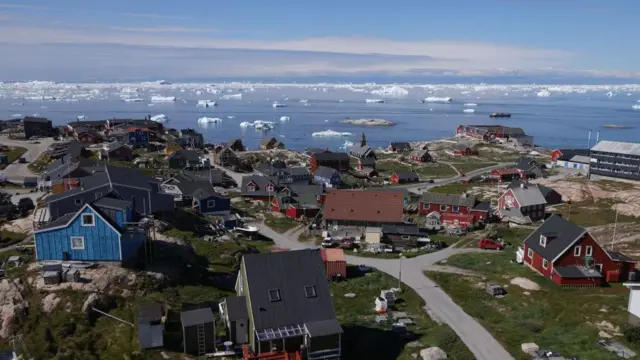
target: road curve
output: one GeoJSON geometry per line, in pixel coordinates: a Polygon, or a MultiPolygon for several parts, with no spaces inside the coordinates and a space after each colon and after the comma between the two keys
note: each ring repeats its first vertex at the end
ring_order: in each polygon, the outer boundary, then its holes
{"type": "MultiPolygon", "coordinates": [[[[423,270],[436,263],[458,253],[477,251],[477,249],[466,249],[448,248],[443,250],[409,259],[402,260],[402,271],[401,276],[402,282],[416,291],[426,303],[426,308],[441,321],[449,325],[458,335],[478,360],[510,360],[514,359],[487,330],[482,327],[477,321],[467,314],[434,282],[423,274],[423,270]]],[[[363,264],[377,269],[397,278],[400,273],[400,260],[347,256],[347,262],[354,265],[363,264]]],[[[278,247],[293,249],[318,248],[312,244],[302,243],[276,232],[264,224],[252,224],[259,228],[261,234],[272,239],[278,247]]]]}

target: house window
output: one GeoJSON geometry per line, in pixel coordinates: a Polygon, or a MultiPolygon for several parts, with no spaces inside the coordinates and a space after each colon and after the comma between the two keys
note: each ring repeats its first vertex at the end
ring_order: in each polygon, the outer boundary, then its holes
{"type": "Polygon", "coordinates": [[[79,198],[76,198],[74,201],[75,205],[81,205],[83,203],[83,199],[79,198]]]}
{"type": "Polygon", "coordinates": [[[274,289],[268,291],[269,300],[272,302],[277,302],[281,301],[281,295],[279,289],[274,289]]]}
{"type": "Polygon", "coordinates": [[[546,247],[547,239],[544,235],[541,235],[540,238],[540,244],[541,246],[546,247]]]}
{"type": "Polygon", "coordinates": [[[96,200],[102,197],[102,193],[100,192],[96,192],[95,194],[95,198],[96,200]]]}
{"type": "Polygon", "coordinates": [[[581,254],[581,246],[575,246],[574,249],[574,256],[579,257],[581,254]]]}
{"type": "Polygon", "coordinates": [[[549,268],[548,267],[548,261],[545,259],[543,259],[542,266],[545,269],[549,268]]]}
{"type": "Polygon", "coordinates": [[[446,211],[447,209],[447,205],[440,205],[440,211],[446,211]]]}
{"type": "Polygon", "coordinates": [[[410,240],[410,235],[401,235],[401,239],[404,240],[410,240]]]}
{"type": "Polygon", "coordinates": [[[208,208],[212,208],[215,207],[215,200],[207,200],[207,206],[208,208]]]}
{"type": "Polygon", "coordinates": [[[71,245],[71,249],[74,250],[84,250],[85,248],[84,237],[70,237],[71,245]]]}
{"type": "Polygon", "coordinates": [[[585,249],[585,256],[592,256],[593,251],[593,247],[591,246],[586,246],[585,249]]]}
{"type": "Polygon", "coordinates": [[[95,218],[93,214],[82,214],[81,220],[82,222],[82,226],[95,226],[95,218]]]}
{"type": "Polygon", "coordinates": [[[305,286],[304,289],[306,298],[312,298],[317,297],[316,289],[315,286],[311,285],[313,286],[305,286]]]}
{"type": "Polygon", "coordinates": [[[459,212],[459,207],[457,206],[453,206],[452,209],[453,212],[459,212]]]}
{"type": "Polygon", "coordinates": [[[528,249],[528,250],[527,254],[529,258],[533,258],[533,251],[532,249],[528,249]]]}
{"type": "Polygon", "coordinates": [[[271,184],[266,186],[266,190],[269,192],[273,192],[274,190],[273,184],[272,186],[271,184]]]}
{"type": "Polygon", "coordinates": [[[250,185],[247,186],[247,191],[250,192],[255,192],[256,188],[254,187],[256,186],[250,185]]]}

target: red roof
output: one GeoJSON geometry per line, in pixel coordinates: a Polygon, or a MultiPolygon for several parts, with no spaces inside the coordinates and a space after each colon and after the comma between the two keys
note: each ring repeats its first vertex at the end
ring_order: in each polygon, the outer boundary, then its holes
{"type": "Polygon", "coordinates": [[[507,168],[503,169],[498,169],[493,171],[492,174],[496,175],[515,174],[519,174],[520,172],[521,171],[516,168],[507,168]]]}
{"type": "Polygon", "coordinates": [[[335,262],[333,261],[341,262],[345,262],[346,260],[345,256],[344,251],[343,249],[333,248],[329,248],[331,249],[321,249],[321,255],[322,261],[326,261],[335,262]]]}
{"type": "Polygon", "coordinates": [[[325,199],[323,215],[326,220],[363,221],[385,223],[403,223],[403,194],[399,192],[351,191],[353,190],[335,190],[327,193],[325,199]]]}

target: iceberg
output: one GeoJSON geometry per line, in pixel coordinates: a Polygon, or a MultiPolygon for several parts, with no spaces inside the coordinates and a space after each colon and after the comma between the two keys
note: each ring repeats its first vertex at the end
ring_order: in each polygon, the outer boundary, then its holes
{"type": "Polygon", "coordinates": [[[463,112],[466,113],[475,113],[475,109],[464,109],[463,112]]]}
{"type": "Polygon", "coordinates": [[[235,119],[235,116],[227,116],[227,119],[235,119]]]}
{"type": "Polygon", "coordinates": [[[632,104],[632,109],[635,110],[640,110],[640,104],[634,104],[633,106],[632,104]]]}
{"type": "Polygon", "coordinates": [[[207,117],[202,117],[198,119],[199,124],[200,123],[221,123],[222,121],[222,119],[215,117],[217,118],[207,117]]]}
{"type": "Polygon", "coordinates": [[[126,102],[141,102],[145,100],[141,98],[124,98],[126,99],[122,99],[126,102]]]}
{"type": "Polygon", "coordinates": [[[165,122],[169,120],[167,116],[163,114],[157,114],[159,115],[152,116],[150,119],[151,121],[158,122],[165,122]]]}
{"type": "Polygon", "coordinates": [[[197,107],[201,107],[206,108],[213,107],[217,106],[217,103],[215,101],[211,100],[198,100],[197,107]]]}
{"type": "Polygon", "coordinates": [[[350,141],[346,140],[345,139],[345,143],[343,145],[339,146],[340,149],[344,149],[345,150],[354,146],[354,143],[350,141]]]}
{"type": "Polygon", "coordinates": [[[384,100],[380,99],[366,99],[365,102],[368,103],[384,103],[384,100]]]}
{"type": "Polygon", "coordinates": [[[178,99],[176,97],[172,97],[156,96],[152,96],[151,98],[151,102],[174,102],[178,99]]]}
{"type": "Polygon", "coordinates": [[[298,101],[301,103],[306,103],[309,101],[305,99],[302,99],[298,101]]]}
{"type": "Polygon", "coordinates": [[[318,132],[316,132],[312,133],[312,137],[340,137],[351,136],[352,134],[348,132],[339,132],[328,129],[329,130],[318,132]]]}
{"type": "Polygon", "coordinates": [[[475,107],[478,105],[475,103],[465,103],[464,106],[469,107],[475,107]]]}
{"type": "Polygon", "coordinates": [[[257,130],[270,130],[275,127],[276,123],[275,122],[259,120],[257,120],[252,123],[250,122],[242,122],[238,125],[243,128],[253,127],[257,130]]]}
{"type": "Polygon", "coordinates": [[[253,124],[249,122],[241,122],[239,125],[240,127],[245,128],[253,126],[253,124]]]}
{"type": "Polygon", "coordinates": [[[541,97],[550,97],[551,93],[547,90],[542,90],[536,94],[538,95],[536,96],[541,97]]]}
{"type": "Polygon", "coordinates": [[[452,98],[450,97],[426,97],[424,100],[424,102],[429,103],[447,103],[452,101],[452,98]]]}
{"type": "Polygon", "coordinates": [[[606,93],[606,96],[611,97],[615,96],[613,95],[615,94],[611,91],[610,91],[606,93]]]}
{"type": "Polygon", "coordinates": [[[397,86],[392,86],[390,87],[384,87],[384,88],[371,91],[371,94],[378,96],[390,98],[397,98],[406,97],[409,93],[409,91],[401,87],[397,86]]]}
{"type": "Polygon", "coordinates": [[[82,121],[80,120],[85,120],[85,115],[79,115],[78,117],[77,115],[77,120],[82,121]]]}
{"type": "Polygon", "coordinates": [[[272,105],[273,108],[280,108],[288,106],[285,104],[283,104],[276,102],[275,101],[272,105]]]}
{"type": "Polygon", "coordinates": [[[18,113],[14,114],[11,117],[12,119],[23,118],[23,115],[18,113]]]}
{"type": "Polygon", "coordinates": [[[242,94],[240,93],[236,94],[226,94],[221,96],[220,99],[227,100],[241,100],[242,98],[242,94]]]}
{"type": "Polygon", "coordinates": [[[291,118],[288,116],[281,116],[280,119],[280,121],[285,122],[290,121],[291,118]]]}

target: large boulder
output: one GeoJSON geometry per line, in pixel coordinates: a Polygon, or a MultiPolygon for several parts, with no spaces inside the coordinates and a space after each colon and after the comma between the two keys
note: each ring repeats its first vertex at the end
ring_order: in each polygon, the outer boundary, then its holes
{"type": "Polygon", "coordinates": [[[21,292],[21,284],[18,282],[11,282],[5,279],[0,282],[0,338],[7,338],[13,335],[14,327],[14,321],[16,318],[24,315],[25,311],[28,307],[28,302],[26,302],[21,292]]]}
{"type": "Polygon", "coordinates": [[[420,350],[420,355],[423,360],[443,360],[447,359],[447,355],[443,350],[438,347],[432,347],[424,349],[420,350]]]}
{"type": "Polygon", "coordinates": [[[46,313],[51,313],[57,306],[61,300],[55,293],[50,293],[42,299],[42,310],[46,313]]]}

